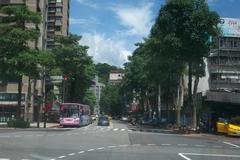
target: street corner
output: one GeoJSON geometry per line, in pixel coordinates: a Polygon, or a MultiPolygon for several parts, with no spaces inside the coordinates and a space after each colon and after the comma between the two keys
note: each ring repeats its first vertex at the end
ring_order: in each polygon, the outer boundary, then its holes
{"type": "Polygon", "coordinates": [[[182,159],[187,160],[191,160],[203,158],[205,159],[218,160],[224,160],[228,159],[235,160],[240,159],[240,155],[234,154],[216,154],[200,153],[178,153],[178,154],[182,159]]]}

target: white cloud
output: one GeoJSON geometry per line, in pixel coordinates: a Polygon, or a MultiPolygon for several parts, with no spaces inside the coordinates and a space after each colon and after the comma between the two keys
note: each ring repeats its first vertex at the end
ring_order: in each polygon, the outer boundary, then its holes
{"type": "MultiPolygon", "coordinates": [[[[217,5],[215,4],[218,3],[219,0],[206,0],[207,3],[211,6],[217,5]]],[[[225,0],[225,1],[226,1],[227,0],[225,0]]]]}
{"type": "Polygon", "coordinates": [[[76,0],[83,5],[87,6],[94,9],[98,9],[98,6],[94,3],[88,1],[90,0],[76,0]]]}
{"type": "Polygon", "coordinates": [[[95,17],[87,18],[89,19],[76,18],[70,17],[69,21],[70,19],[70,22],[71,25],[79,24],[83,25],[86,24],[84,25],[93,24],[101,24],[100,21],[99,23],[95,17]]]}
{"type": "Polygon", "coordinates": [[[128,28],[128,30],[127,34],[133,35],[137,35],[144,36],[148,35],[151,27],[153,23],[152,21],[153,15],[151,9],[151,8],[153,5],[153,3],[146,3],[139,6],[126,6],[115,6],[111,8],[116,14],[121,23],[124,27],[128,28]]]}
{"type": "Polygon", "coordinates": [[[72,24],[84,24],[88,23],[88,20],[84,19],[71,18],[69,20],[71,25],[72,24]]]}
{"type": "Polygon", "coordinates": [[[79,43],[83,45],[86,45],[90,47],[88,51],[88,53],[91,57],[92,55],[95,62],[97,62],[108,63],[112,65],[121,66],[126,62],[129,55],[131,55],[131,52],[123,45],[125,45],[123,41],[119,40],[114,40],[110,38],[106,38],[104,35],[95,33],[96,34],[88,33],[83,33],[82,35],[82,39],[79,43]]]}

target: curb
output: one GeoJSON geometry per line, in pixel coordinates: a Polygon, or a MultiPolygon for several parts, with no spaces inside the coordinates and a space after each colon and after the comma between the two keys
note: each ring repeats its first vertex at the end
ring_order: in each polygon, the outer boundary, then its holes
{"type": "Polygon", "coordinates": [[[59,128],[60,126],[58,123],[57,125],[53,125],[46,127],[49,128],[59,128]]]}

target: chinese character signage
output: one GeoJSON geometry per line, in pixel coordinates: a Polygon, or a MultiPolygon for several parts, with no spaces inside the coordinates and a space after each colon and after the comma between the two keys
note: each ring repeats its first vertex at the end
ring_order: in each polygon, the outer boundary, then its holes
{"type": "Polygon", "coordinates": [[[223,34],[223,36],[228,37],[240,37],[240,19],[228,18],[221,18],[221,24],[220,22],[219,26],[222,30],[223,34]]]}

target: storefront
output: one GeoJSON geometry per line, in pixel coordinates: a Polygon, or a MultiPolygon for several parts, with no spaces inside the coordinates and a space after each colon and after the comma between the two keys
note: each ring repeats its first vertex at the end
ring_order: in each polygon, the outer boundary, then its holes
{"type": "MultiPolygon", "coordinates": [[[[0,93],[0,122],[5,122],[10,120],[16,117],[17,113],[18,105],[17,98],[18,100],[18,94],[16,93],[0,93]]],[[[21,108],[24,112],[25,100],[25,94],[22,94],[22,99],[21,108]]]]}

